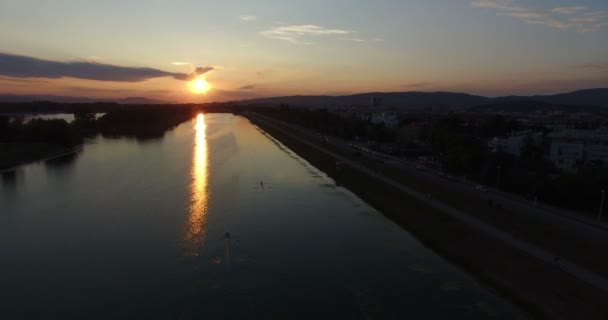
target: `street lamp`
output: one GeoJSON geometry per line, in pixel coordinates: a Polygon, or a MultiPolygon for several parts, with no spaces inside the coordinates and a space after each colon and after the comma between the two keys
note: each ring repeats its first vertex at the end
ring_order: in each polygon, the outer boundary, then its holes
{"type": "Polygon", "coordinates": [[[603,188],[601,191],[602,196],[601,198],[600,207],[597,220],[599,221],[597,222],[601,222],[601,218],[602,216],[604,203],[605,195],[605,191],[603,188]]]}

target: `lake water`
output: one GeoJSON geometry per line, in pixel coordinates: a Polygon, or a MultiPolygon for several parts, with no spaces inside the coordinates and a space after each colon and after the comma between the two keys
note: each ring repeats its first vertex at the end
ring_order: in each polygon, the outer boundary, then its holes
{"type": "Polygon", "coordinates": [[[96,138],[89,141],[76,156],[23,166],[14,174],[3,174],[0,186],[0,319],[416,319],[514,319],[522,317],[512,306],[475,282],[468,276],[420,244],[415,238],[291,151],[259,130],[244,118],[223,114],[205,114],[168,132],[162,139],[147,141],[96,138]]]}

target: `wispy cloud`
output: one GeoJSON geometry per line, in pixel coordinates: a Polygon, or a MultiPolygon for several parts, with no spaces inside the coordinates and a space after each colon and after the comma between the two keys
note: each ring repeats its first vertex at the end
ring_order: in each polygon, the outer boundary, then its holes
{"type": "Polygon", "coordinates": [[[86,56],[82,57],[81,56],[82,60],[92,62],[98,62],[100,61],[109,59],[109,57],[104,57],[92,55],[93,56],[86,56]]]}
{"type": "Polygon", "coordinates": [[[542,9],[529,7],[518,4],[521,1],[511,0],[476,0],[471,2],[471,7],[491,9],[496,10],[498,15],[508,16],[520,19],[529,24],[540,25],[551,28],[562,29],[562,30],[569,29],[575,30],[579,32],[591,32],[598,31],[608,25],[608,14],[604,12],[592,12],[585,6],[558,7],[547,9],[542,9]]]}
{"type": "Polygon", "coordinates": [[[259,18],[257,16],[251,15],[245,15],[238,18],[241,19],[239,20],[246,22],[250,22],[255,21],[259,18]]]}
{"type": "Polygon", "coordinates": [[[43,80],[37,79],[28,79],[20,78],[4,77],[0,77],[0,81],[18,82],[23,83],[45,83],[48,82],[43,80]]]}
{"type": "Polygon", "coordinates": [[[604,63],[590,63],[578,65],[575,66],[575,68],[580,69],[582,69],[594,71],[608,71],[608,62],[604,63]]]}
{"type": "Polygon", "coordinates": [[[186,62],[171,62],[172,65],[182,66],[185,65],[191,65],[190,63],[186,62]]]}
{"type": "Polygon", "coordinates": [[[514,0],[476,0],[470,4],[474,7],[483,8],[488,8],[506,11],[526,11],[526,8],[521,7],[513,4],[514,0]]]}
{"type": "Polygon", "coordinates": [[[428,86],[433,84],[433,82],[419,82],[417,83],[406,84],[402,86],[408,88],[421,87],[428,86]]]}
{"type": "Polygon", "coordinates": [[[258,98],[262,96],[258,93],[251,90],[231,90],[213,89],[207,94],[217,101],[221,101],[240,100],[258,98]]]}
{"type": "Polygon", "coordinates": [[[214,69],[211,67],[197,67],[190,73],[175,73],[152,68],[142,67],[132,67],[120,66],[84,61],[66,62],[45,60],[32,57],[2,53],[0,53],[0,75],[9,77],[22,78],[49,78],[54,79],[68,77],[83,79],[103,81],[130,82],[139,82],[155,78],[168,77],[183,81],[190,80],[214,69]]]}
{"type": "Polygon", "coordinates": [[[366,42],[366,40],[358,38],[341,38],[341,40],[349,41],[354,42],[366,42]]]}
{"type": "Polygon", "coordinates": [[[520,18],[525,19],[542,19],[550,17],[550,13],[545,12],[541,11],[514,11],[510,12],[500,13],[500,15],[502,15],[520,18]]]}
{"type": "Polygon", "coordinates": [[[67,87],[64,89],[76,92],[83,92],[90,93],[94,92],[101,93],[119,93],[134,92],[136,91],[131,89],[117,88],[97,88],[91,87],[73,86],[69,86],[71,87],[67,87]]]}
{"type": "Polygon", "coordinates": [[[253,85],[248,85],[238,88],[238,90],[254,90],[255,88],[255,86],[253,85]]]}
{"type": "Polygon", "coordinates": [[[561,7],[555,8],[551,10],[553,13],[564,14],[573,14],[578,13],[578,12],[587,10],[587,8],[583,6],[577,6],[573,7],[561,7]]]}
{"type": "Polygon", "coordinates": [[[291,25],[287,26],[283,26],[277,27],[261,32],[263,36],[274,39],[287,41],[296,44],[313,44],[308,40],[312,37],[339,35],[346,35],[354,33],[354,31],[339,29],[329,29],[315,25],[291,25]]]}

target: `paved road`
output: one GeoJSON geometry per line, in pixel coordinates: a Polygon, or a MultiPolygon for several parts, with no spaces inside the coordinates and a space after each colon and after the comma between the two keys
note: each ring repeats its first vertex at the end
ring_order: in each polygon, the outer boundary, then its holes
{"type": "MultiPolygon", "coordinates": [[[[425,203],[430,206],[443,212],[463,223],[498,239],[526,253],[531,256],[548,263],[556,264],[564,271],[598,288],[608,291],[608,279],[570,261],[563,259],[556,260],[557,255],[532,244],[517,238],[491,225],[474,218],[473,217],[450,207],[439,201],[430,199],[424,194],[377,173],[358,163],[326,149],[319,145],[292,133],[286,130],[284,126],[278,125],[276,120],[255,114],[256,119],[278,130],[307,145],[325,153],[346,164],[405,193],[414,198],[425,203]]],[[[592,228],[596,231],[602,230],[581,223],[582,228],[592,228]]]]}
{"type": "MultiPolygon", "coordinates": [[[[499,192],[491,188],[485,193],[474,188],[477,184],[459,179],[446,179],[440,176],[439,172],[427,168],[419,169],[414,163],[395,157],[383,155],[382,159],[386,164],[403,171],[409,175],[430,181],[458,194],[464,194],[473,198],[480,199],[485,202],[492,200],[494,204],[500,203],[504,210],[515,216],[518,221],[526,221],[544,225],[551,229],[565,230],[569,234],[575,235],[591,243],[598,243],[605,244],[604,248],[608,251],[608,225],[583,217],[578,214],[569,211],[543,205],[537,206],[521,197],[507,193],[499,192]]],[[[269,118],[258,114],[266,119],[275,123],[280,123],[282,127],[286,127],[310,137],[311,140],[320,140],[318,132],[300,126],[269,118]]],[[[331,137],[327,142],[343,149],[351,149],[352,142],[335,137],[331,137]]],[[[488,210],[488,214],[505,214],[488,210]]]]}

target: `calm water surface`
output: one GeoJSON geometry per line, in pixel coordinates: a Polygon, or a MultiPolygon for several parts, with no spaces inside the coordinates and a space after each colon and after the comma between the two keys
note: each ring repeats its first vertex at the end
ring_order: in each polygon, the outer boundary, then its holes
{"type": "Polygon", "coordinates": [[[83,151],[76,156],[23,166],[13,175],[3,175],[0,187],[0,319],[266,319],[270,318],[419,319],[513,319],[521,317],[513,307],[476,283],[465,274],[425,248],[409,234],[291,151],[260,131],[244,118],[220,114],[206,114],[179,126],[159,140],[145,141],[97,138],[86,144],[83,151]]]}

